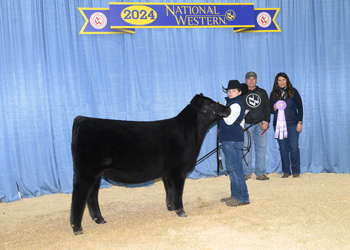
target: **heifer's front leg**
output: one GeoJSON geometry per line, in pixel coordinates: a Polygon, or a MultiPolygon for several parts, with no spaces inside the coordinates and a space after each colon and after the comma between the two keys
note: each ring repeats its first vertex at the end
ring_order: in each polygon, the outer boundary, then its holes
{"type": "Polygon", "coordinates": [[[75,235],[78,235],[83,233],[82,226],[81,228],[81,223],[86,203],[91,191],[92,190],[94,181],[86,182],[88,181],[77,180],[77,178],[74,178],[72,197],[71,211],[70,220],[71,226],[75,235]]]}
{"type": "Polygon", "coordinates": [[[169,180],[168,177],[163,177],[162,179],[164,184],[166,195],[166,204],[167,208],[169,211],[173,211],[175,210],[173,194],[173,190],[174,190],[173,186],[169,180]]]}
{"type": "Polygon", "coordinates": [[[99,177],[94,186],[87,201],[89,212],[92,219],[98,224],[102,224],[106,223],[106,222],[102,216],[100,210],[98,200],[98,194],[101,181],[101,177],[99,177]]]}
{"type": "Polygon", "coordinates": [[[174,202],[175,210],[178,216],[183,217],[187,217],[183,207],[183,202],[182,198],[184,185],[186,179],[180,176],[176,176],[176,177],[171,178],[170,183],[171,181],[174,188],[174,202]]]}

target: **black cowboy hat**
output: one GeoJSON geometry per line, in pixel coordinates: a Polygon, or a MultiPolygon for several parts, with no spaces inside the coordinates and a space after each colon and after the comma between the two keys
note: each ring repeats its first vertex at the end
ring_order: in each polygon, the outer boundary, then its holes
{"type": "Polygon", "coordinates": [[[231,89],[238,89],[243,92],[241,93],[242,97],[244,95],[248,92],[248,86],[246,84],[242,84],[237,80],[231,80],[228,82],[228,86],[229,87],[225,88],[222,86],[224,92],[227,93],[228,90],[231,89]]]}

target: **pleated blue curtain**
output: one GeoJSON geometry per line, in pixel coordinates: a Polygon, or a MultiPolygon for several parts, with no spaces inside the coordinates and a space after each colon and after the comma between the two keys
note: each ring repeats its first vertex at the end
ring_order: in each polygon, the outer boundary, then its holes
{"type": "MultiPolygon", "coordinates": [[[[170,118],[178,114],[190,101],[195,94],[201,93],[217,101],[223,102],[225,95],[220,88],[227,85],[229,79],[237,79],[243,82],[245,73],[252,70],[258,74],[258,85],[270,93],[275,75],[280,72],[286,72],[301,95],[304,106],[304,127],[300,136],[301,172],[314,172],[350,173],[350,137],[347,127],[350,121],[348,114],[350,104],[347,100],[346,85],[350,75],[350,42],[349,21],[350,2],[345,0],[307,1],[290,0],[242,1],[254,3],[255,8],[278,7],[280,11],[276,19],[282,33],[254,33],[236,34],[230,29],[137,29],[135,34],[119,35],[78,35],[84,21],[77,7],[108,7],[109,1],[19,1],[1,0],[0,5],[0,112],[0,201],[9,202],[24,198],[61,192],[70,193],[72,189],[73,170],[70,150],[72,122],[76,115],[81,115],[113,119],[147,121],[170,118]]],[[[273,137],[273,127],[267,131],[269,137],[266,164],[268,173],[282,171],[277,143],[273,137]]],[[[189,178],[216,176],[216,160],[213,156],[195,167],[189,178]]],[[[216,147],[216,124],[206,134],[199,158],[216,147]]]]}

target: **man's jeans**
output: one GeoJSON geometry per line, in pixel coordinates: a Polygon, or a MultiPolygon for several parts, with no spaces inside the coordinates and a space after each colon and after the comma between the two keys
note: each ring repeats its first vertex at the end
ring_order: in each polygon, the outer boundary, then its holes
{"type": "Polygon", "coordinates": [[[237,142],[227,141],[222,141],[222,147],[225,157],[225,165],[230,178],[231,186],[230,185],[231,192],[231,196],[240,202],[249,202],[249,196],[241,161],[241,143],[237,142]]]}
{"type": "Polygon", "coordinates": [[[299,133],[296,129],[297,125],[288,125],[287,128],[288,136],[289,137],[282,140],[277,139],[280,148],[280,152],[282,163],[282,171],[283,173],[291,175],[291,171],[292,169],[292,174],[300,174],[300,153],[298,145],[299,137],[299,133]],[[292,165],[290,170],[290,161],[292,165]]]}
{"type": "MultiPolygon", "coordinates": [[[[266,131],[263,135],[261,135],[264,130],[263,130],[259,124],[256,124],[248,129],[251,136],[251,147],[250,152],[244,151],[241,154],[245,155],[245,159],[246,160],[242,159],[244,174],[251,176],[253,171],[252,160],[252,153],[253,145],[254,143],[255,155],[255,171],[254,171],[256,176],[262,175],[266,173],[265,162],[265,158],[267,147],[267,135],[266,131]]],[[[248,136],[247,131],[244,134],[244,140],[243,149],[247,147],[248,143],[248,136]]],[[[249,127],[252,124],[245,124],[245,128],[249,127]]]]}

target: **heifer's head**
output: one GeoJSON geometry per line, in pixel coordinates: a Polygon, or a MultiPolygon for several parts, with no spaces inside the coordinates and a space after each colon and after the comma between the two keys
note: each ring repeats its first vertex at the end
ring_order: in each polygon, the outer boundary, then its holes
{"type": "Polygon", "coordinates": [[[231,110],[230,108],[220,104],[207,97],[203,96],[202,92],[201,94],[194,96],[190,103],[192,108],[201,113],[212,115],[216,116],[217,120],[226,117],[230,115],[231,110]]]}

